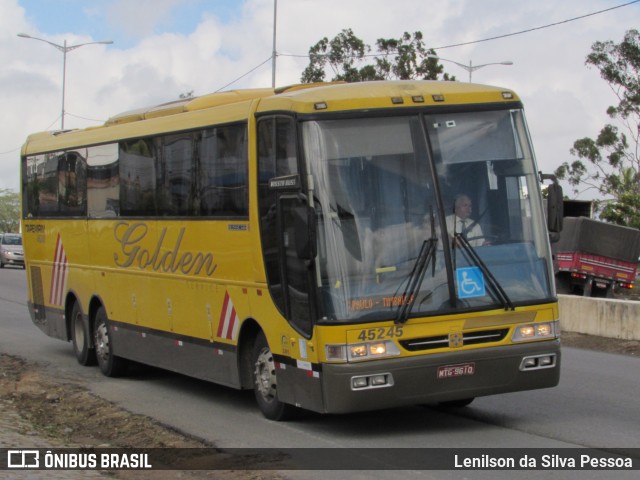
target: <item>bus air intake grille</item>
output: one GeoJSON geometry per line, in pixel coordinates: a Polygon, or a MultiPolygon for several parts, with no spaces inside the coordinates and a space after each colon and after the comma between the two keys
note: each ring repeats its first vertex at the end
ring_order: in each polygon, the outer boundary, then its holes
{"type": "MultiPolygon", "coordinates": [[[[399,341],[402,347],[409,351],[421,351],[450,347],[450,340],[448,335],[437,336],[427,337],[399,341]]],[[[456,345],[459,347],[465,345],[474,345],[499,342],[505,338],[509,330],[507,327],[503,329],[488,330],[482,331],[466,332],[462,334],[462,344],[456,345]]]]}
{"type": "Polygon", "coordinates": [[[30,269],[33,299],[35,320],[39,324],[43,324],[46,317],[45,313],[43,285],[42,278],[41,267],[31,266],[30,269]]]}

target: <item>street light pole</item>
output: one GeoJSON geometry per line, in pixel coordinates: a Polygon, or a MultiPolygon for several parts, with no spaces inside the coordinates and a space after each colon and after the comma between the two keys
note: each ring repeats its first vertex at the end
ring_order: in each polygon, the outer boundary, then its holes
{"type": "Polygon", "coordinates": [[[469,65],[464,64],[456,61],[444,58],[432,54],[428,54],[427,57],[432,58],[439,60],[450,62],[455,64],[466,70],[469,74],[469,82],[473,81],[472,80],[472,72],[484,67],[492,65],[513,65],[513,62],[511,61],[494,62],[485,64],[477,65],[473,65],[471,60],[469,61],[469,65]]]}
{"type": "Polygon", "coordinates": [[[62,98],[61,121],[61,130],[64,130],[65,104],[66,76],[66,62],[67,52],[74,50],[83,46],[95,44],[113,44],[113,41],[109,40],[93,42],[89,42],[68,46],[65,39],[63,45],[60,45],[41,38],[31,36],[24,33],[19,33],[16,35],[22,38],[32,39],[44,42],[54,47],[63,53],[62,91],[62,98]]]}
{"type": "Polygon", "coordinates": [[[62,84],[62,97],[61,120],[61,130],[64,130],[65,105],[66,83],[66,60],[68,48],[66,39],[65,38],[62,50],[63,54],[63,61],[62,84]]]}
{"type": "Polygon", "coordinates": [[[276,45],[276,36],[277,14],[277,0],[274,0],[274,4],[273,27],[273,37],[272,60],[272,88],[275,88],[276,76],[276,60],[277,56],[276,45]]]}

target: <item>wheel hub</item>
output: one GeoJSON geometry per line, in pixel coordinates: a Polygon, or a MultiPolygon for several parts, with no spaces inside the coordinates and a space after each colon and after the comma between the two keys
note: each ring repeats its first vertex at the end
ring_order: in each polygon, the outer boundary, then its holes
{"type": "Polygon", "coordinates": [[[273,357],[268,349],[264,348],[259,354],[255,364],[255,380],[257,389],[261,396],[266,400],[272,400],[276,395],[276,387],[275,364],[273,357]]]}
{"type": "Polygon", "coordinates": [[[109,340],[107,332],[106,325],[100,324],[96,329],[95,338],[96,336],[96,352],[99,357],[104,360],[107,360],[110,354],[109,349],[109,340]]]}

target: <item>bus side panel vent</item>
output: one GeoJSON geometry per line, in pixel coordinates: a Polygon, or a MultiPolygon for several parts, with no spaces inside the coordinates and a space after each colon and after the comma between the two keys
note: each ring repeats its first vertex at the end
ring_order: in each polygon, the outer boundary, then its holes
{"type": "Polygon", "coordinates": [[[41,268],[33,265],[30,269],[31,284],[33,295],[34,318],[37,323],[42,324],[45,322],[45,312],[44,295],[43,290],[41,268]]]}

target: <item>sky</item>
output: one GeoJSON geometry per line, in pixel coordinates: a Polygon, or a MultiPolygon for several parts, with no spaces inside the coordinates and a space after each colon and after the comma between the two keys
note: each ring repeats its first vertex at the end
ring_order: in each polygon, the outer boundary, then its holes
{"type": "MultiPolygon", "coordinates": [[[[96,125],[121,112],[171,101],[190,91],[197,96],[217,91],[271,86],[274,13],[274,0],[0,0],[0,101],[0,189],[19,190],[19,150],[29,133],[59,129],[62,106],[63,53],[45,42],[17,37],[22,32],[63,46],[111,40],[113,44],[86,45],[68,52],[66,67],[65,128],[83,128],[96,125]]],[[[640,27],[640,2],[613,9],[631,0],[277,0],[276,41],[276,86],[299,83],[309,48],[324,37],[332,38],[346,27],[371,46],[379,38],[398,38],[405,32],[422,31],[426,46],[434,49],[441,58],[473,66],[510,60],[514,65],[486,65],[473,73],[472,81],[514,89],[522,98],[540,170],[551,174],[562,162],[573,160],[569,152],[576,139],[595,136],[608,120],[606,109],[618,101],[597,70],[584,64],[594,42],[611,40],[619,44],[627,30],[640,27]],[[488,41],[479,41],[527,30],[533,31],[488,41]]],[[[445,71],[466,82],[469,73],[452,62],[442,61],[445,71]]]]}

